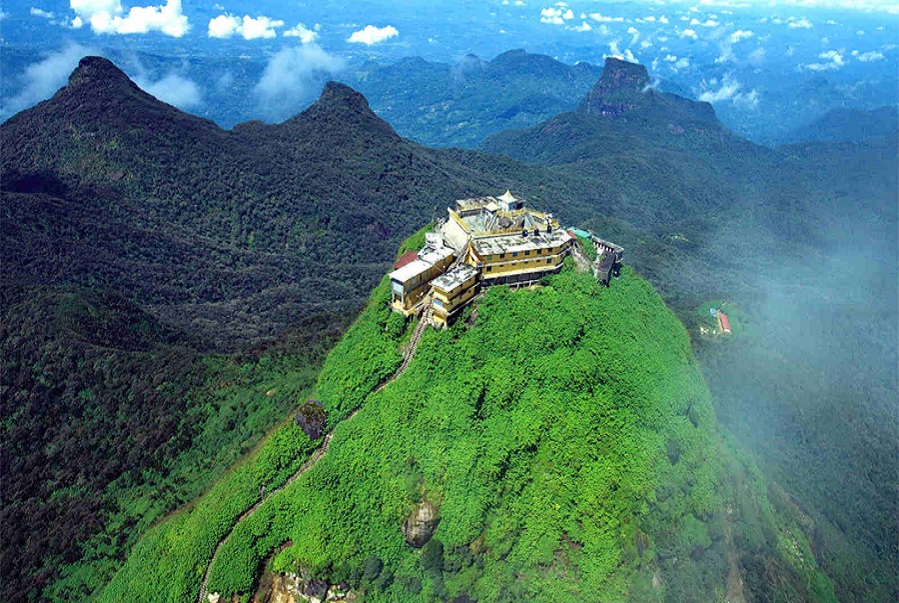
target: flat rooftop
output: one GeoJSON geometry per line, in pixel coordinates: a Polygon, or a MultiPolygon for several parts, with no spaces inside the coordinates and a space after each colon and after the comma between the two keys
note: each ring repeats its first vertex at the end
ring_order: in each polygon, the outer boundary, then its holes
{"type": "Polygon", "coordinates": [[[390,279],[403,283],[407,282],[416,276],[425,272],[435,264],[450,257],[455,253],[453,249],[448,247],[442,247],[438,248],[425,248],[418,253],[418,258],[404,265],[390,273],[390,279]]]}
{"type": "Polygon", "coordinates": [[[478,270],[472,266],[466,264],[462,264],[436,278],[432,282],[433,286],[447,292],[451,292],[462,284],[478,274],[478,270]]]}
{"type": "Polygon", "coordinates": [[[557,229],[550,233],[541,232],[537,235],[529,234],[526,238],[520,234],[514,234],[476,238],[470,243],[478,255],[482,256],[556,247],[568,242],[573,239],[567,232],[561,229],[557,229]]]}

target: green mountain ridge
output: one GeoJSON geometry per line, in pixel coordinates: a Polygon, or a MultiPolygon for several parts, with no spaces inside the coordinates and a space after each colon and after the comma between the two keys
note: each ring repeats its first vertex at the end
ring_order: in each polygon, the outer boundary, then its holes
{"type": "MultiPolygon", "coordinates": [[[[796,519],[775,514],[758,477],[721,462],[736,463],[716,436],[709,395],[683,328],[652,288],[629,269],[608,289],[570,267],[538,286],[514,292],[505,287],[490,288],[467,318],[448,331],[427,331],[408,370],[382,390],[373,386],[386,380],[398,363],[396,316],[388,311],[386,281],[375,292],[367,309],[328,358],[315,391],[336,428],[327,453],[299,478],[221,534],[225,538],[209,570],[208,593],[251,595],[266,558],[272,570],[349,584],[369,601],[576,601],[704,601],[749,595],[832,601],[832,588],[810,558],[795,558],[779,548],[785,538],[807,553],[810,547],[796,519]],[[438,507],[440,519],[433,537],[420,551],[407,545],[400,526],[422,500],[438,507]],[[731,554],[764,563],[775,580],[748,579],[745,586],[728,586],[729,573],[741,571],[726,561],[731,554]],[[763,491],[740,497],[731,489],[748,487],[763,491]],[[361,409],[344,422],[336,423],[357,405],[361,409]]],[[[161,526],[140,543],[99,600],[178,601],[194,596],[203,559],[209,559],[209,539],[186,530],[187,524],[224,525],[211,493],[186,513],[161,526]]],[[[298,428],[290,423],[271,437],[286,442],[298,428]]]]}
{"type": "MultiPolygon", "coordinates": [[[[489,147],[540,165],[472,151],[428,149],[404,139],[371,112],[364,97],[340,83],[327,85],[319,102],[283,124],[245,123],[228,132],[140,93],[111,63],[86,58],[70,87],[0,126],[2,138],[0,277],[12,303],[3,304],[3,341],[13,361],[3,363],[4,464],[14,449],[34,453],[25,464],[4,465],[26,482],[29,468],[41,464],[42,487],[3,498],[3,525],[18,528],[15,541],[34,543],[27,556],[2,550],[7,600],[83,600],[97,594],[141,535],[167,533],[149,525],[208,488],[224,493],[238,481],[239,496],[197,499],[197,513],[176,512],[180,527],[202,539],[176,551],[184,581],[165,576],[159,581],[189,594],[219,537],[259,496],[259,487],[284,481],[315,445],[289,430],[249,456],[275,463],[255,474],[229,465],[243,456],[306,394],[330,345],[393,260],[400,240],[458,198],[510,189],[569,224],[588,227],[627,248],[627,261],[656,287],[693,334],[697,322],[691,311],[708,299],[737,299],[760,329],[779,315],[777,341],[761,338],[724,346],[692,341],[713,390],[714,407],[743,446],[756,451],[768,482],[769,501],[746,514],[783,517],[814,537],[812,551],[796,546],[834,578],[840,600],[886,600],[897,586],[886,570],[898,555],[888,484],[890,391],[895,391],[895,274],[886,270],[896,249],[895,172],[890,141],[802,145],[773,151],[744,141],[710,120],[694,129],[667,128],[684,117],[666,101],[648,104],[649,120],[615,120],[580,112],[562,115],[531,130],[498,136],[516,145],[489,147]],[[130,428],[123,441],[153,436],[154,444],[105,470],[96,483],[88,460],[72,472],[61,455],[73,433],[87,433],[80,448],[113,458],[117,440],[103,441],[112,414],[130,428]],[[35,320],[35,306],[57,307],[68,297],[91,310],[74,321],[35,320]],[[28,525],[14,519],[16,510],[42,507],[47,513],[28,525]],[[159,434],[145,417],[162,416],[171,408],[183,409],[180,423],[167,416],[159,434]],[[832,275],[851,276],[856,285],[833,294],[832,275]],[[58,543],[59,557],[42,556],[46,542],[58,543]],[[207,524],[201,509],[228,510],[207,524]],[[821,337],[828,345],[804,346],[809,335],[821,337]],[[866,327],[862,316],[878,321],[879,332],[866,327]],[[863,315],[855,308],[878,299],[863,315]],[[17,403],[32,397],[26,414],[17,403]],[[755,371],[746,378],[735,366],[755,371]]],[[[770,577],[812,576],[773,551],[783,544],[766,518],[736,561],[757,601],[804,586],[776,587],[770,577]]],[[[403,326],[384,317],[377,330],[383,340],[331,415],[331,426],[394,370],[403,326]]],[[[736,451],[729,459],[738,487],[763,492],[765,479],[736,451]]],[[[342,354],[355,345],[348,335],[342,354]]]]}

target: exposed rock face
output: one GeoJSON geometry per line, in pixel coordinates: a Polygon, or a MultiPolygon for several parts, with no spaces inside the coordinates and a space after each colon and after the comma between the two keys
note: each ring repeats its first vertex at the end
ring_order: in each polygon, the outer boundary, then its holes
{"type": "Polygon", "coordinates": [[[326,426],[326,414],[322,404],[318,400],[310,399],[303,404],[295,416],[295,422],[312,440],[316,440],[320,438],[326,426]]]}
{"type": "Polygon", "coordinates": [[[598,82],[581,103],[579,111],[591,114],[607,115],[616,117],[636,108],[641,104],[645,103],[644,94],[654,94],[650,88],[651,82],[645,66],[624,61],[613,57],[606,58],[604,70],[598,82]]]}
{"type": "Polygon", "coordinates": [[[682,134],[685,130],[684,123],[701,124],[704,128],[720,129],[711,104],[695,101],[672,94],[660,93],[652,87],[652,83],[645,66],[610,57],[606,61],[600,79],[579,105],[577,112],[613,119],[629,120],[634,118],[663,122],[673,122],[669,127],[673,133],[682,134]]]}
{"type": "Polygon", "coordinates": [[[328,583],[323,580],[315,578],[310,578],[305,584],[302,591],[305,596],[310,597],[315,597],[320,600],[324,600],[327,598],[329,587],[328,583]]]}
{"type": "Polygon", "coordinates": [[[426,544],[432,537],[438,526],[440,519],[438,510],[431,502],[424,501],[415,508],[410,517],[404,520],[402,528],[407,543],[416,548],[420,548],[426,544]]]}

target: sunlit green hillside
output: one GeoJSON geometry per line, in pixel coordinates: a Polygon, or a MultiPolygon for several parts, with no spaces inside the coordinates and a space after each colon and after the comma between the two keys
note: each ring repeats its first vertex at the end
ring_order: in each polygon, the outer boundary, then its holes
{"type": "Polygon", "coordinates": [[[265,564],[278,573],[302,571],[332,583],[347,582],[369,601],[435,601],[466,595],[476,601],[722,601],[732,595],[729,577],[741,556],[762,559],[780,579],[777,588],[791,600],[829,600],[833,587],[817,571],[812,555],[791,557],[784,551],[808,551],[808,541],[792,520],[774,515],[761,477],[739,462],[717,434],[706,385],[690,349],[687,333],[650,285],[629,269],[606,290],[590,276],[568,269],[531,289],[490,288],[472,311],[448,331],[427,330],[409,369],[380,391],[375,387],[391,378],[409,329],[386,309],[387,284],[376,289],[368,308],[326,360],[316,391],[336,428],[326,454],[290,485],[267,497],[255,511],[238,519],[244,509],[259,500],[258,487],[282,484],[286,467],[297,467],[312,448],[294,423],[277,430],[258,455],[241,464],[195,505],[145,537],[103,595],[103,601],[180,601],[195,597],[217,540],[227,535],[208,571],[208,592],[251,595],[265,564]],[[441,518],[432,540],[420,550],[407,545],[400,526],[423,500],[437,507],[441,518]]]}

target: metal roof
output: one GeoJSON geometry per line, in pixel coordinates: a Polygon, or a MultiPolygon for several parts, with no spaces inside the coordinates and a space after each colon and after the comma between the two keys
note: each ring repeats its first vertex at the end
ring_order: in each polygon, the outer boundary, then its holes
{"type": "Polygon", "coordinates": [[[455,253],[453,249],[446,247],[434,248],[430,247],[426,247],[417,253],[418,258],[404,265],[393,271],[390,275],[391,280],[395,280],[402,283],[407,282],[416,276],[425,272],[433,265],[450,257],[455,253]]]}
{"type": "Polygon", "coordinates": [[[559,229],[548,234],[543,232],[537,235],[530,234],[526,237],[516,234],[476,238],[471,242],[472,248],[481,256],[540,249],[556,247],[568,242],[573,239],[566,231],[559,229]]]}
{"type": "Polygon", "coordinates": [[[404,284],[416,276],[425,272],[432,267],[433,264],[417,259],[394,271],[390,275],[390,279],[404,284]]]}
{"type": "Polygon", "coordinates": [[[478,274],[478,270],[467,264],[462,264],[437,277],[431,282],[433,287],[438,288],[446,292],[450,292],[462,285],[462,284],[478,274]]]}

